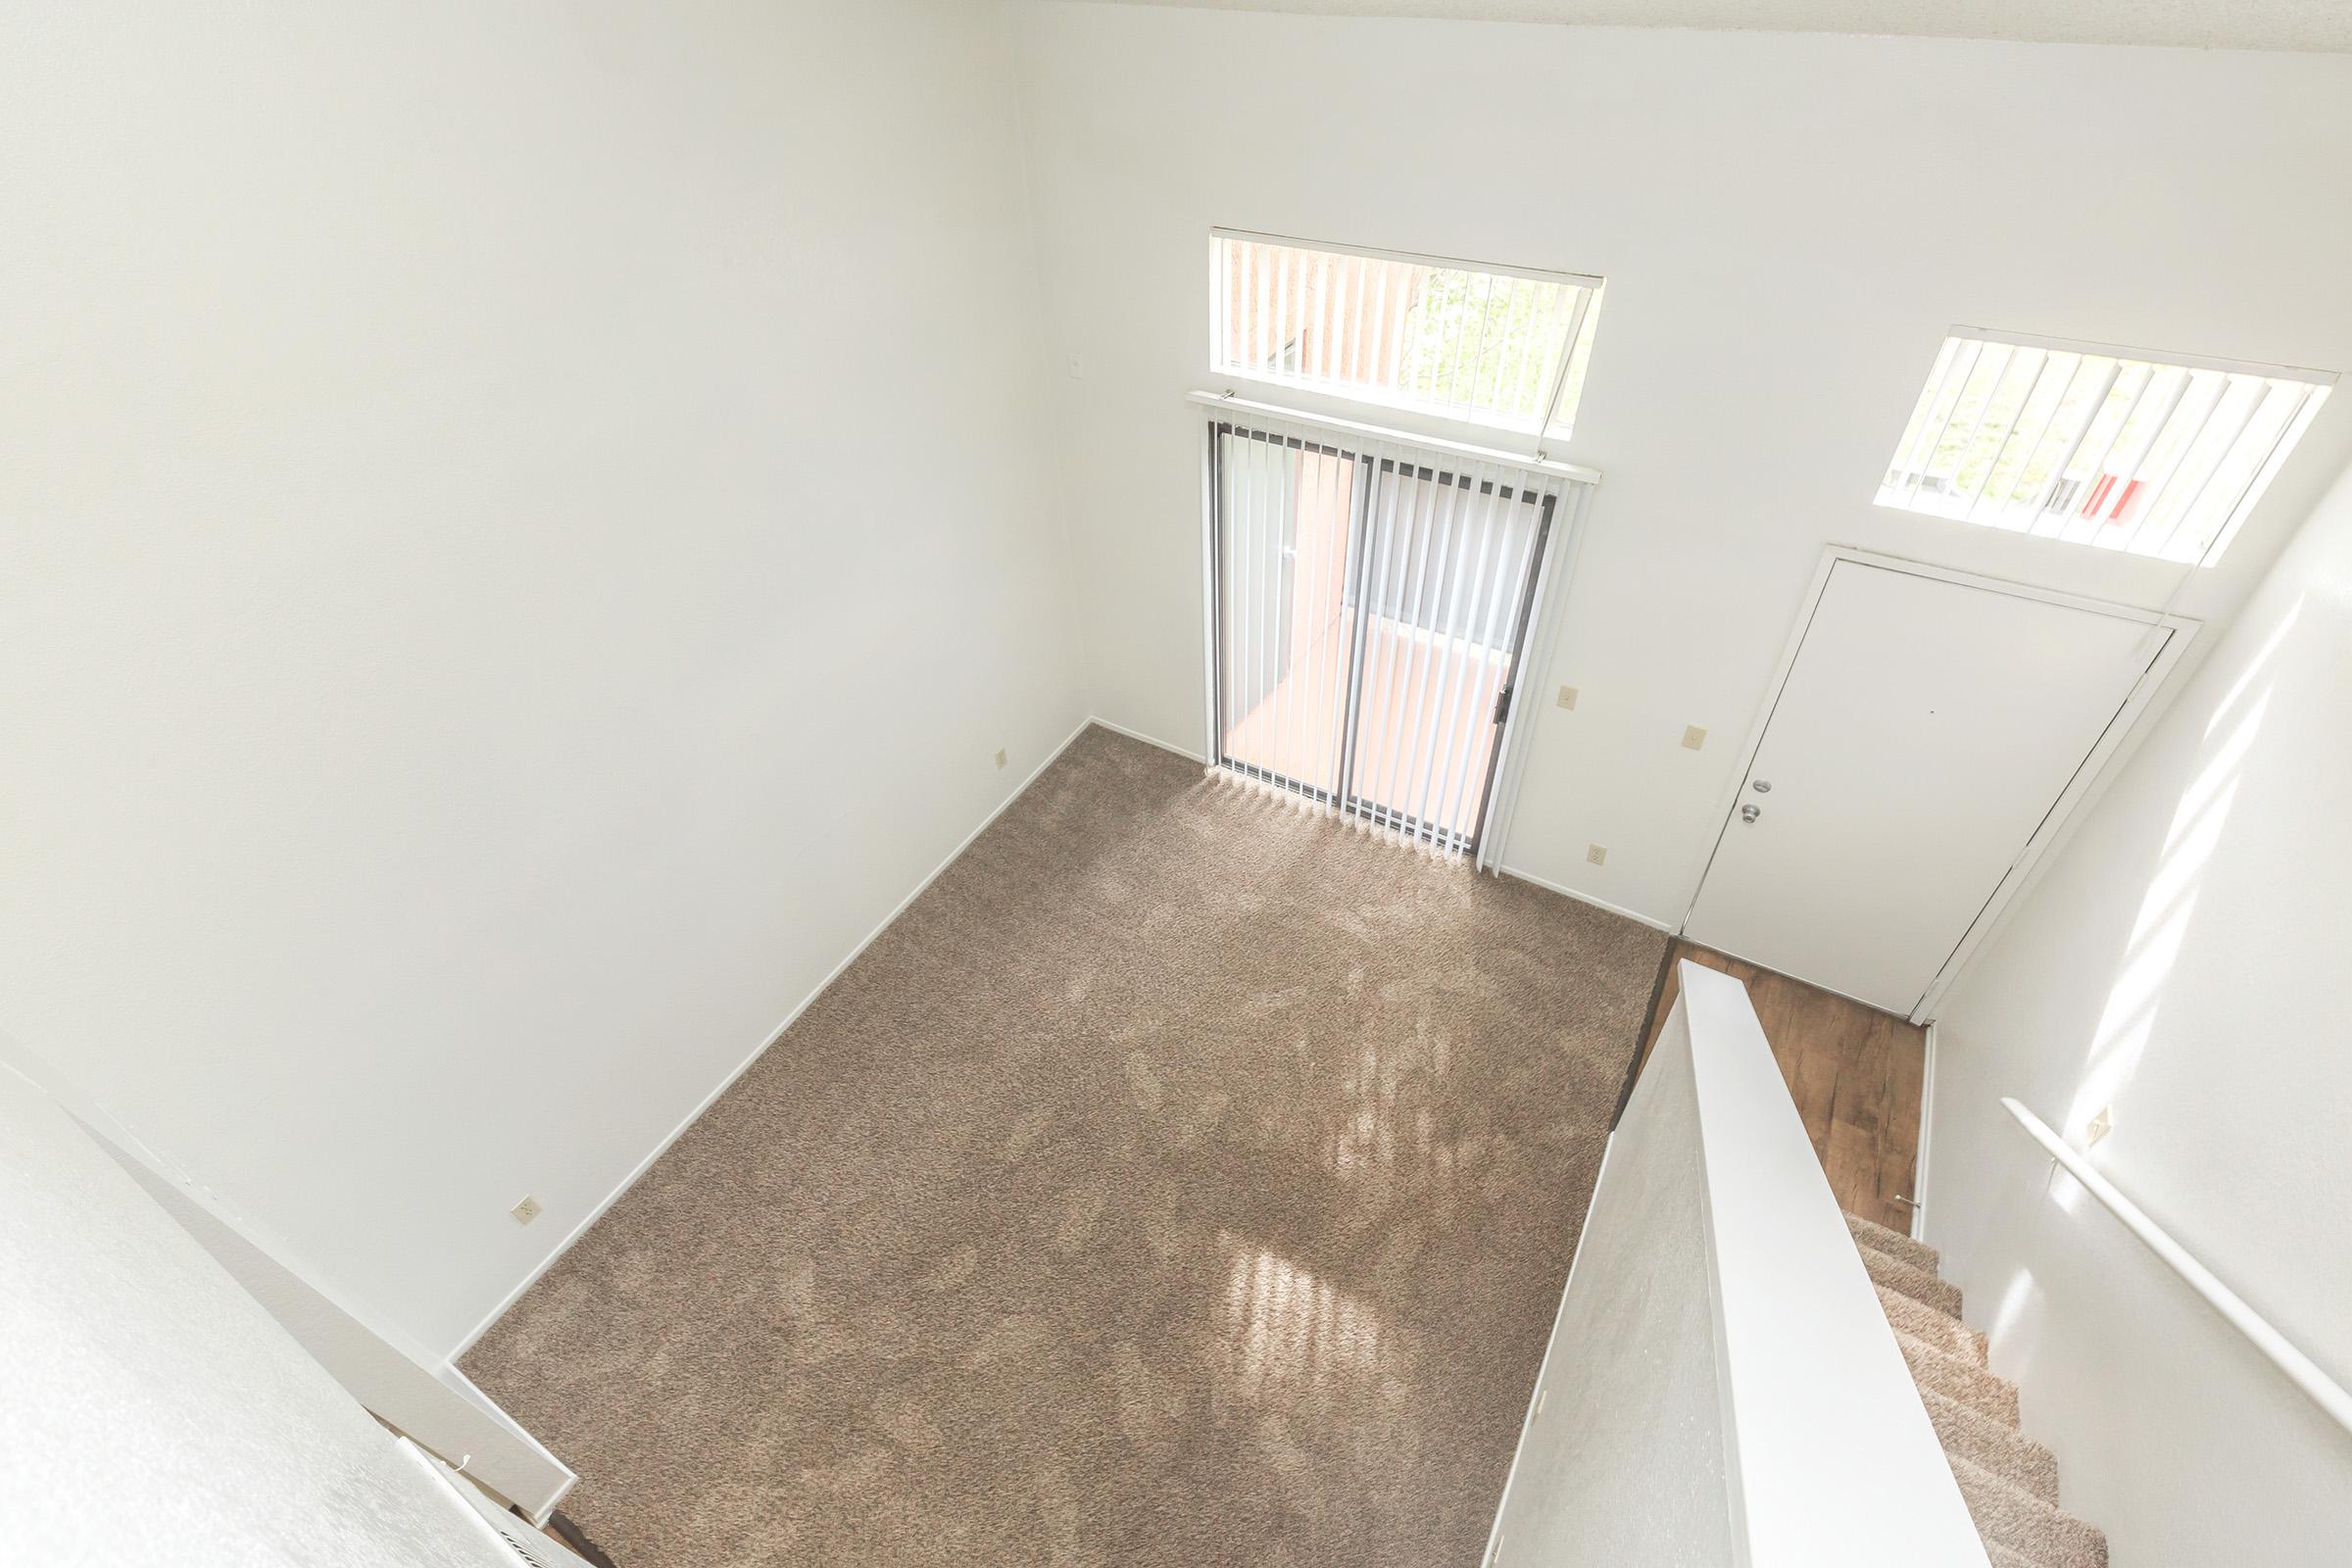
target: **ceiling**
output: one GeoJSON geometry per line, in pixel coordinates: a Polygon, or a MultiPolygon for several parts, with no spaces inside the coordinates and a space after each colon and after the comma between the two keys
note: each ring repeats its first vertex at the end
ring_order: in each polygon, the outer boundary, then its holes
{"type": "Polygon", "coordinates": [[[2352,52],[2352,0],[1113,0],[1119,3],[1336,15],[1386,16],[1605,25],[1813,32],[2290,51],[2352,52]]]}

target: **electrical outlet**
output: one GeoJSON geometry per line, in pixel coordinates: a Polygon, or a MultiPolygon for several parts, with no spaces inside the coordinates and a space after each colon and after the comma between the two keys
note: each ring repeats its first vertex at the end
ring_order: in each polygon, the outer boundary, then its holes
{"type": "Polygon", "coordinates": [[[1083,359],[1077,356],[1070,356],[1067,362],[1067,377],[1074,380],[1085,380],[1085,368],[1083,359]]]}
{"type": "Polygon", "coordinates": [[[509,1211],[518,1224],[529,1225],[542,1211],[543,1205],[533,1197],[526,1195],[509,1211]]]}
{"type": "Polygon", "coordinates": [[[1686,726],[1681,743],[1682,747],[1695,752],[1703,747],[1707,733],[1704,728],[1693,725],[1686,726]]]}
{"type": "Polygon", "coordinates": [[[2084,1131],[2085,1147],[2095,1145],[2113,1130],[2112,1107],[2102,1107],[2088,1122],[2084,1131]]]}
{"type": "Polygon", "coordinates": [[[1606,847],[1596,844],[1589,844],[1587,855],[1588,862],[1597,865],[1605,863],[1607,853],[1606,847]]]}
{"type": "Polygon", "coordinates": [[[1005,749],[999,749],[994,755],[996,768],[1002,769],[1007,765],[1007,753],[1005,749]]]}
{"type": "Polygon", "coordinates": [[[1557,705],[1560,709],[1573,710],[1576,707],[1578,699],[1578,689],[1572,686],[1564,685],[1558,689],[1557,705]]]}

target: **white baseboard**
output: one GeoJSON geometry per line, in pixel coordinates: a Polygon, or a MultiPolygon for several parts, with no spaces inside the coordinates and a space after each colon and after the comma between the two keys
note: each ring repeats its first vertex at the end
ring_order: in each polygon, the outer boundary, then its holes
{"type": "Polygon", "coordinates": [[[1667,922],[1632,909],[1618,906],[1585,892],[1550,881],[1503,863],[1496,868],[1502,874],[1671,935],[1675,928],[1667,922]]]}
{"type": "Polygon", "coordinates": [[[446,1359],[454,1373],[457,1361],[673,1146],[675,1142],[785,1034],[812,1003],[987,829],[1092,725],[1102,721],[1087,717],[873,927],[864,937],[793,1006],[781,1022],[659,1142],[605,1198],[466,1334],[446,1359]]]}
{"type": "Polygon", "coordinates": [[[1922,1098],[1920,1111],[1920,1124],[1910,1195],[1912,1200],[1910,1235],[1917,1240],[1925,1240],[1933,1114],[1936,1077],[1938,1034],[1936,1023],[1931,1021],[1925,1027],[1922,1098]]]}
{"type": "Polygon", "coordinates": [[[1123,736],[1187,759],[1206,766],[1208,760],[1199,753],[1189,748],[1174,744],[1096,715],[1089,722],[1123,736]]]}

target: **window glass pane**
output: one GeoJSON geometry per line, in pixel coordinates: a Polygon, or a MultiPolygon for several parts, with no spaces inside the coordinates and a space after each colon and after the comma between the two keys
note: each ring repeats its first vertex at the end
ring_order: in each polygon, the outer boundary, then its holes
{"type": "Polygon", "coordinates": [[[1940,347],[1879,486],[1879,505],[2186,563],[2216,560],[2335,380],[2310,372],[2182,364],[1970,330],[1953,332],[1940,347]]]}
{"type": "Polygon", "coordinates": [[[1599,279],[1482,269],[1433,259],[1343,252],[1222,233],[1216,237],[1217,372],[1299,387],[1504,429],[1566,439],[1582,389],[1598,314],[1599,279]]]}

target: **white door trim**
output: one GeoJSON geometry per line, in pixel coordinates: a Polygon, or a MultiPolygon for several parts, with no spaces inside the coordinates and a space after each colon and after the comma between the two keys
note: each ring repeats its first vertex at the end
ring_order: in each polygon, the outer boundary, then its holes
{"type": "Polygon", "coordinates": [[[1914,1024],[1930,1021],[1933,1011],[2076,811],[2099,784],[2110,760],[2179,663],[2203,624],[2191,618],[1834,544],[1825,549],[1722,799],[1717,838],[1675,930],[1686,932],[1719,847],[1741,799],[1742,790],[1836,565],[1842,562],[1915,575],[2040,602],[2139,620],[2164,635],[2119,710],[1947,957],[1908,1015],[1914,1024]]]}
{"type": "Polygon", "coordinates": [[[1506,715],[1476,863],[1480,871],[1502,872],[1535,726],[1533,712],[1539,693],[1531,684],[1539,674],[1548,683],[1588,530],[1593,484],[1570,485],[1563,512],[1539,566],[1535,599],[1519,657],[1511,675],[1512,700],[1506,715]]]}

